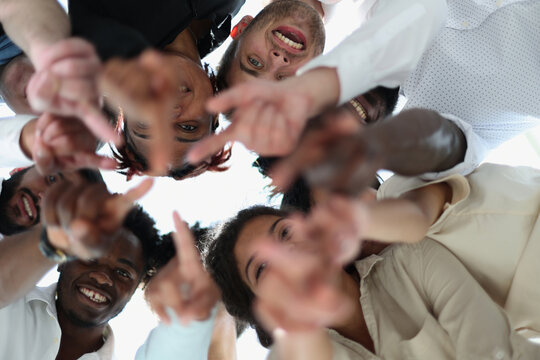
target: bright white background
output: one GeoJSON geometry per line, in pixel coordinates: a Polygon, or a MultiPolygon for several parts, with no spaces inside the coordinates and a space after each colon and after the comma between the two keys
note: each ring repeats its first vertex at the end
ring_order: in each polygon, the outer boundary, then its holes
{"type": "MultiPolygon", "coordinates": [[[[158,179],[150,193],[139,202],[154,218],[163,234],[173,229],[171,215],[173,210],[177,210],[190,225],[199,220],[204,225],[209,225],[229,218],[245,207],[255,204],[268,204],[268,192],[265,187],[269,184],[250,165],[256,157],[239,145],[234,145],[230,171],[217,174],[206,173],[196,178],[179,182],[163,178],[158,179]]],[[[148,309],[139,289],[124,311],[111,322],[116,338],[116,355],[118,359],[133,359],[136,350],[144,341],[148,333],[156,324],[156,319],[148,309]]],[[[526,165],[540,168],[540,128],[514,139],[496,150],[489,156],[488,161],[517,165],[526,165]]],[[[253,331],[247,331],[238,341],[238,360],[264,359],[266,350],[260,346],[253,331]]],[[[112,172],[107,172],[103,174],[110,191],[123,192],[128,188],[136,185],[141,180],[136,178],[129,183],[125,182],[125,177],[112,172]]],[[[234,24],[245,14],[255,15],[261,7],[257,0],[247,0],[247,3],[232,23],[234,24]]],[[[204,59],[215,67],[223,50],[221,49],[204,59]]],[[[52,271],[42,280],[41,285],[52,283],[57,279],[57,271],[52,271]]],[[[0,116],[10,115],[10,110],[0,105],[0,116]]],[[[6,177],[10,169],[0,169],[0,176],[6,177]]],[[[269,202],[276,204],[281,200],[277,198],[269,202]]]]}

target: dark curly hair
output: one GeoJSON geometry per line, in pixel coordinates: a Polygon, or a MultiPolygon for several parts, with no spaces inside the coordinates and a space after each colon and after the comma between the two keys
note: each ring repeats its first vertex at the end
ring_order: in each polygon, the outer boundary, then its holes
{"type": "Polygon", "coordinates": [[[257,217],[267,215],[286,216],[287,212],[270,207],[262,206],[255,206],[241,211],[233,218],[221,226],[218,233],[209,244],[204,255],[206,265],[211,275],[222,291],[222,300],[228,312],[239,321],[247,323],[256,330],[259,340],[263,346],[267,347],[272,344],[272,340],[269,334],[265,332],[256,319],[252,311],[252,306],[255,296],[248,286],[242,279],[237,266],[237,260],[234,254],[234,249],[241,231],[249,221],[257,217]]]}
{"type": "Polygon", "coordinates": [[[155,269],[158,263],[160,257],[159,246],[160,238],[157,230],[155,226],[155,222],[152,218],[143,208],[136,204],[130,211],[125,218],[123,223],[123,227],[128,230],[140,240],[142,247],[145,264],[141,283],[144,287],[155,273],[155,269]]]}

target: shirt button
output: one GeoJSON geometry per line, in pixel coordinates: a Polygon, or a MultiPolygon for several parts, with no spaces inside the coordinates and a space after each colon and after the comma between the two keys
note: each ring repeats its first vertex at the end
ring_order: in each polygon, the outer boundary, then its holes
{"type": "Polygon", "coordinates": [[[469,26],[469,22],[465,20],[465,21],[462,22],[462,26],[466,28],[469,26]]]}
{"type": "Polygon", "coordinates": [[[502,0],[497,0],[496,2],[496,6],[499,7],[502,5],[502,0]]]}
{"type": "Polygon", "coordinates": [[[56,344],[60,341],[59,340],[56,336],[56,338],[54,338],[54,344],[56,344]]]}

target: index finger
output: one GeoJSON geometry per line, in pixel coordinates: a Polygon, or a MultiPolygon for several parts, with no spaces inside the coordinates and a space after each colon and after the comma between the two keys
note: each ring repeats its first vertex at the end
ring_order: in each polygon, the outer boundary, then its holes
{"type": "Polygon", "coordinates": [[[206,158],[215,154],[219,151],[224,148],[225,145],[233,139],[234,135],[233,129],[235,125],[230,125],[227,129],[215,135],[208,136],[198,142],[192,146],[187,155],[186,159],[192,164],[198,164],[206,158]]]}
{"type": "Polygon", "coordinates": [[[117,146],[122,145],[122,139],[115,131],[103,114],[101,110],[95,105],[85,102],[79,102],[77,106],[75,115],[80,119],[95,136],[104,141],[113,142],[117,146]]]}
{"type": "Polygon", "coordinates": [[[176,210],[173,214],[173,219],[176,231],[173,233],[173,237],[179,260],[179,267],[181,271],[187,271],[191,270],[198,265],[202,266],[200,263],[200,254],[195,245],[193,236],[186,223],[182,221],[182,220],[176,210]]]}
{"type": "Polygon", "coordinates": [[[269,92],[267,86],[263,86],[257,81],[251,81],[251,82],[238,85],[221,93],[218,95],[209,99],[206,103],[206,109],[212,113],[225,113],[241,105],[249,103],[255,98],[259,98],[273,100],[274,98],[273,93],[269,92]]]}
{"type": "Polygon", "coordinates": [[[62,40],[53,45],[40,55],[39,66],[39,70],[49,67],[52,64],[57,61],[67,57],[82,57],[93,56],[97,57],[93,45],[86,41],[80,38],[67,38],[69,39],[62,40]]]}
{"type": "Polygon", "coordinates": [[[105,208],[106,218],[103,219],[102,224],[105,227],[113,228],[121,222],[132,208],[135,201],[139,199],[147,193],[153,187],[153,179],[149,178],[143,181],[134,188],[131,189],[124,194],[112,197],[105,202],[105,208]]]}

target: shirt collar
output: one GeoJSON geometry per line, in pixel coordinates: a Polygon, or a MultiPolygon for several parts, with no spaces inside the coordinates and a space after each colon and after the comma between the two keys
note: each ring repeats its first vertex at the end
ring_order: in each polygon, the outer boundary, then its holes
{"type": "Polygon", "coordinates": [[[373,254],[361,260],[355,262],[355,267],[361,278],[362,279],[363,279],[369,275],[373,268],[376,263],[383,260],[383,257],[373,254]]]}

